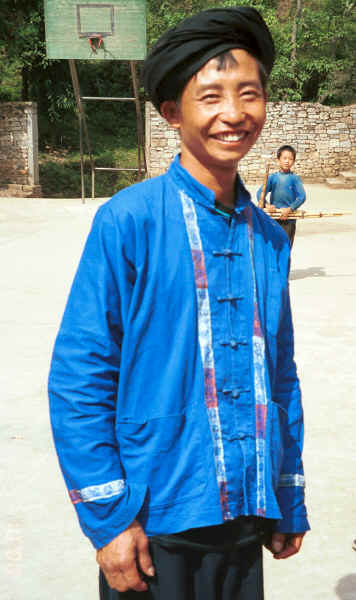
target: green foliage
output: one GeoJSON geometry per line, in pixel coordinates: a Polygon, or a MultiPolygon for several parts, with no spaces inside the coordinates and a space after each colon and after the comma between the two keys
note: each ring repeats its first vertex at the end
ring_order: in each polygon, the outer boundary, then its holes
{"type": "MultiPolygon", "coordinates": [[[[285,2],[289,11],[286,18],[279,18],[281,0],[239,0],[239,5],[251,5],[260,11],[272,31],[277,51],[277,58],[270,85],[270,99],[277,100],[318,101],[331,104],[348,103],[356,100],[354,58],[356,49],[355,0],[304,0],[302,14],[297,24],[296,63],[292,62],[292,31],[294,23],[296,0],[285,2]]],[[[0,8],[0,65],[1,99],[11,99],[36,100],[39,104],[39,110],[55,127],[62,122],[64,114],[75,114],[75,104],[67,61],[50,61],[46,58],[43,7],[43,0],[2,0],[0,8]]],[[[237,5],[235,0],[147,0],[148,44],[149,48],[166,29],[176,24],[183,18],[206,8],[237,5]]],[[[117,95],[131,93],[127,64],[114,61],[83,61],[80,65],[80,80],[84,93],[91,95],[117,95]]],[[[125,116],[126,107],[120,107],[120,113],[125,116]]]]}
{"type": "MultiPolygon", "coordinates": [[[[302,4],[303,8],[301,16],[297,23],[296,62],[292,61],[292,33],[295,17],[295,0],[285,3],[275,0],[239,0],[238,5],[249,5],[259,10],[266,21],[272,33],[276,48],[276,62],[269,84],[269,96],[271,101],[293,101],[320,102],[333,105],[356,102],[356,70],[354,58],[356,51],[356,2],[352,0],[304,0],[302,4]],[[281,19],[279,15],[280,4],[292,5],[287,18],[281,19]]],[[[236,6],[236,0],[222,0],[218,1],[206,0],[179,0],[174,3],[168,1],[148,0],[149,11],[148,18],[148,37],[150,46],[169,26],[174,25],[184,17],[206,8],[236,6]]]]}
{"type": "MultiPolygon", "coordinates": [[[[80,157],[72,158],[58,162],[55,158],[49,159],[47,154],[42,157],[39,165],[41,186],[44,197],[61,198],[73,198],[80,197],[81,191],[80,166],[80,157]]],[[[108,198],[121,189],[130,185],[135,182],[135,176],[130,172],[101,172],[96,174],[95,185],[95,197],[108,198]]],[[[88,163],[86,163],[84,182],[85,182],[85,192],[87,198],[91,193],[91,178],[88,163]]]]}
{"type": "Polygon", "coordinates": [[[292,62],[292,30],[294,23],[294,12],[290,14],[288,19],[280,21],[275,10],[262,11],[271,30],[276,46],[277,56],[270,82],[270,99],[276,101],[292,101],[319,102],[332,105],[345,104],[356,102],[356,73],[353,59],[356,49],[356,3],[349,0],[305,0],[300,18],[297,23],[296,54],[296,62],[292,62]]]}
{"type": "Polygon", "coordinates": [[[315,100],[330,104],[346,104],[356,101],[356,75],[354,58],[356,50],[356,3],[349,0],[325,0],[312,2],[304,7],[298,41],[299,63],[299,71],[307,73],[301,88],[303,96],[313,96],[315,100]]]}
{"type": "MultiPolygon", "coordinates": [[[[39,161],[40,180],[44,197],[79,197],[81,192],[80,165],[80,155],[76,147],[67,147],[64,142],[63,147],[54,148],[47,145],[40,154],[39,161]]],[[[130,168],[137,165],[137,157],[136,140],[132,134],[132,130],[129,126],[126,130],[122,130],[119,138],[111,134],[93,135],[92,140],[95,144],[95,166],[100,167],[130,168]]],[[[137,178],[137,173],[130,171],[122,171],[118,172],[95,172],[95,197],[109,197],[119,190],[135,182],[137,178]]],[[[91,185],[90,164],[86,153],[85,158],[85,189],[87,197],[91,192],[91,185]]]]}
{"type": "Polygon", "coordinates": [[[176,25],[183,19],[200,11],[213,6],[212,0],[177,0],[173,2],[170,0],[147,0],[147,22],[148,44],[150,48],[153,44],[167,29],[176,25]]]}
{"type": "Polygon", "coordinates": [[[2,53],[2,57],[0,59],[0,101],[17,101],[21,96],[21,85],[22,87],[21,69],[19,61],[8,61],[4,53],[2,53]]]}

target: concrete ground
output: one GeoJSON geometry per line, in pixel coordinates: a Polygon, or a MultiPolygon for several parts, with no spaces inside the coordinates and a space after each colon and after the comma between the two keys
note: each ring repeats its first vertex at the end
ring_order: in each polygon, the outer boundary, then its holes
{"type": "MultiPolygon", "coordinates": [[[[46,382],[52,347],[74,271],[92,218],[101,200],[90,201],[47,199],[0,199],[1,311],[0,315],[1,387],[2,408],[0,446],[1,483],[0,596],[1,600],[97,600],[97,571],[93,549],[81,533],[64,487],[53,448],[48,420],[46,382]]],[[[305,539],[303,552],[287,561],[275,561],[266,554],[265,568],[266,600],[281,600],[291,596],[305,600],[356,600],[356,552],[352,551],[351,544],[356,534],[356,505],[355,490],[356,460],[355,438],[356,417],[355,400],[356,378],[356,190],[332,191],[320,186],[308,185],[308,210],[342,209],[352,211],[351,215],[329,219],[300,221],[293,251],[291,289],[296,335],[296,354],[304,395],[306,438],[304,457],[307,481],[307,499],[312,529],[305,539]]]]}

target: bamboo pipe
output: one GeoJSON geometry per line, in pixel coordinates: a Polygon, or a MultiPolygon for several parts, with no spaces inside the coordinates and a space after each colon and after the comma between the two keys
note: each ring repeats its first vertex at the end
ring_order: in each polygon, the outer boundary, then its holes
{"type": "Polygon", "coordinates": [[[270,168],[270,164],[268,162],[266,165],[266,169],[262,188],[261,193],[258,204],[259,208],[264,208],[265,206],[265,201],[267,184],[269,173],[270,168]]]}
{"type": "MultiPolygon", "coordinates": [[[[347,215],[353,214],[350,212],[326,212],[308,213],[304,211],[292,211],[290,214],[285,220],[301,219],[314,218],[333,217],[347,215]]],[[[269,213],[267,208],[265,211],[271,218],[276,219],[281,219],[282,213],[277,210],[269,213]]]]}

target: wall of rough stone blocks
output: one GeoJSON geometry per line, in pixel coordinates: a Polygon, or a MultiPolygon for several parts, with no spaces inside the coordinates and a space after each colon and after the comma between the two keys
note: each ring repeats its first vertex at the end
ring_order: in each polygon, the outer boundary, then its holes
{"type": "Polygon", "coordinates": [[[41,196],[41,188],[39,184],[38,163],[38,139],[37,106],[35,102],[9,102],[0,104],[0,196],[36,197],[41,196]]]}
{"type": "MultiPolygon", "coordinates": [[[[356,167],[356,105],[341,107],[331,107],[310,103],[267,103],[267,120],[262,133],[257,143],[239,164],[239,172],[246,183],[260,183],[263,179],[267,162],[271,161],[271,170],[278,168],[275,158],[277,149],[283,144],[290,144],[297,149],[297,160],[293,170],[302,177],[303,181],[312,183],[323,182],[328,178],[335,177],[342,171],[356,167]]],[[[154,176],[165,171],[174,157],[179,151],[180,144],[178,135],[157,112],[151,104],[146,103],[146,147],[149,175],[154,176]]]]}

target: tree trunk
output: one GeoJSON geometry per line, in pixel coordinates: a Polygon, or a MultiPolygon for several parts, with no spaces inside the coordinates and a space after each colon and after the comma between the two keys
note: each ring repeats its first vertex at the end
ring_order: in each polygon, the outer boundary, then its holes
{"type": "Polygon", "coordinates": [[[296,0],[296,10],[294,18],[292,33],[291,40],[291,47],[292,45],[291,54],[291,67],[294,72],[296,64],[297,46],[297,37],[298,25],[300,18],[303,6],[302,0],[296,0]]]}
{"type": "Polygon", "coordinates": [[[29,99],[29,81],[27,69],[24,66],[21,71],[22,80],[21,99],[23,101],[28,101],[29,99]]]}

